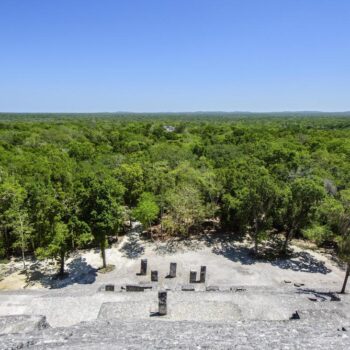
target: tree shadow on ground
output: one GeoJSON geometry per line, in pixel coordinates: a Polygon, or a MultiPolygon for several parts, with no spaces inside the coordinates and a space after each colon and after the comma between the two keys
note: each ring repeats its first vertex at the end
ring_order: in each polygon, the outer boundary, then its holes
{"type": "Polygon", "coordinates": [[[169,255],[177,253],[179,250],[179,244],[178,240],[174,239],[170,239],[164,243],[157,243],[155,248],[153,249],[157,254],[162,255],[169,255]]]}
{"type": "Polygon", "coordinates": [[[293,252],[290,248],[288,252],[288,257],[282,259],[279,255],[279,242],[272,241],[260,246],[260,253],[256,256],[252,249],[243,245],[239,245],[235,242],[229,241],[217,241],[211,251],[217,255],[221,255],[230,260],[235,262],[239,262],[243,265],[251,265],[259,261],[267,263],[280,268],[303,272],[327,274],[333,271],[325,265],[325,262],[317,259],[308,252],[293,252]]]}
{"type": "Polygon", "coordinates": [[[56,273],[41,271],[40,265],[35,265],[33,269],[28,271],[27,280],[27,284],[28,286],[38,281],[42,286],[46,288],[57,289],[66,287],[73,284],[91,284],[95,282],[97,274],[97,269],[88,264],[83,257],[78,257],[69,262],[66,266],[66,272],[64,276],[60,276],[56,273]]]}
{"type": "Polygon", "coordinates": [[[178,237],[172,237],[162,242],[158,242],[154,250],[157,254],[162,255],[175,254],[179,252],[192,251],[198,251],[206,247],[210,248],[219,244],[222,244],[229,241],[241,242],[242,240],[241,236],[235,235],[233,236],[231,232],[220,232],[213,230],[209,232],[205,232],[202,234],[197,234],[188,236],[178,237]]]}
{"type": "Polygon", "coordinates": [[[120,251],[123,255],[125,257],[129,259],[136,259],[143,255],[145,250],[139,240],[139,235],[137,232],[133,232],[128,235],[128,236],[126,241],[120,249],[120,251]]]}
{"type": "Polygon", "coordinates": [[[309,299],[312,301],[341,301],[340,297],[338,296],[336,292],[331,292],[317,291],[313,289],[310,289],[302,288],[297,290],[297,293],[300,294],[310,295],[309,299]]]}
{"type": "Polygon", "coordinates": [[[309,253],[304,251],[300,252],[293,253],[291,257],[287,259],[277,259],[271,262],[272,265],[278,267],[282,269],[289,269],[295,271],[314,273],[328,274],[333,271],[327,267],[324,262],[317,259],[309,253]]]}
{"type": "Polygon", "coordinates": [[[253,254],[251,249],[247,247],[239,246],[236,245],[230,242],[224,242],[220,244],[219,244],[212,248],[212,251],[214,254],[221,255],[230,260],[235,262],[239,262],[243,265],[250,265],[255,264],[258,260],[253,254]]]}
{"type": "Polygon", "coordinates": [[[200,250],[201,246],[200,241],[183,238],[170,238],[172,239],[168,239],[165,243],[161,242],[162,243],[157,243],[155,248],[153,249],[157,254],[162,255],[169,255],[174,254],[179,252],[183,252],[187,250],[194,251],[200,250]]]}
{"type": "Polygon", "coordinates": [[[213,230],[204,234],[199,237],[200,241],[204,242],[207,247],[214,247],[212,246],[228,243],[242,243],[244,240],[244,236],[243,234],[235,233],[228,231],[213,230]]]}

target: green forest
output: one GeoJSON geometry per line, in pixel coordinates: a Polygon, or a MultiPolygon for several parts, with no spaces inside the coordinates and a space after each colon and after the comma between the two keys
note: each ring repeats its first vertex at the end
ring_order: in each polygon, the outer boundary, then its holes
{"type": "Polygon", "coordinates": [[[266,243],[278,237],[281,243],[274,246],[276,256],[287,256],[291,239],[298,238],[313,241],[318,245],[331,247],[348,266],[350,261],[350,117],[346,115],[233,115],[229,114],[143,115],[132,114],[112,115],[17,115],[1,114],[0,119],[0,255],[2,259],[18,256],[34,255],[38,258],[54,258],[60,261],[60,273],[64,272],[65,258],[75,249],[97,246],[101,249],[102,265],[107,265],[104,252],[111,238],[123,233],[127,222],[137,220],[141,222],[150,239],[165,239],[172,236],[185,238],[194,235],[201,235],[210,225],[218,232],[229,234],[233,239],[244,238],[251,240],[253,253],[260,255],[266,243]]]}

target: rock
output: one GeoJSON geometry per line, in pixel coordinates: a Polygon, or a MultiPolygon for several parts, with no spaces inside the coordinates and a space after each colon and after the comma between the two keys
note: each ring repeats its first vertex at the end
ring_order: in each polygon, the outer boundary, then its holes
{"type": "Polygon", "coordinates": [[[207,292],[215,292],[220,290],[219,286],[207,286],[206,289],[207,292]]]}
{"type": "Polygon", "coordinates": [[[290,318],[290,320],[299,320],[300,318],[298,311],[295,311],[290,318]]]}
{"type": "Polygon", "coordinates": [[[33,315],[13,315],[9,316],[0,316],[0,334],[21,333],[25,333],[45,329],[50,327],[46,320],[46,317],[41,315],[37,316],[33,315]]]}
{"type": "Polygon", "coordinates": [[[331,294],[331,298],[330,301],[337,301],[337,302],[341,301],[341,298],[335,295],[336,294],[331,294]]]}
{"type": "Polygon", "coordinates": [[[235,287],[231,287],[230,290],[230,291],[235,292],[245,292],[246,290],[245,288],[237,287],[239,288],[235,287]]]}
{"type": "Polygon", "coordinates": [[[191,285],[183,285],[181,288],[182,291],[195,291],[195,287],[191,285]]]}

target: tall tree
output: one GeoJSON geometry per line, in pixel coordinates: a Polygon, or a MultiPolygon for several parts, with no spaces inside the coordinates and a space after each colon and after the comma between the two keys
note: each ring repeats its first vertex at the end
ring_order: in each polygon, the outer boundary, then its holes
{"type": "Polygon", "coordinates": [[[226,195],[224,199],[226,203],[235,213],[235,218],[240,224],[242,230],[248,230],[252,233],[254,244],[254,252],[258,254],[258,244],[267,229],[271,227],[273,220],[273,214],[280,199],[280,192],[276,183],[273,178],[263,166],[253,166],[253,170],[251,167],[239,167],[240,177],[245,181],[238,181],[232,195],[226,195]]]}
{"type": "Polygon", "coordinates": [[[338,251],[340,258],[347,264],[344,280],[341,291],[341,293],[345,293],[346,288],[350,272],[350,190],[347,189],[342,191],[337,195],[337,199],[333,198],[332,200],[327,201],[327,204],[324,209],[327,209],[326,215],[328,216],[328,221],[331,228],[336,231],[337,236],[336,240],[338,244],[338,251]]]}
{"type": "Polygon", "coordinates": [[[159,207],[156,201],[156,199],[154,195],[148,192],[144,192],[141,196],[139,201],[136,207],[133,211],[133,214],[135,218],[141,222],[143,226],[147,229],[151,226],[152,222],[158,217],[159,211],[159,207]]]}
{"type": "Polygon", "coordinates": [[[324,188],[315,180],[307,178],[296,178],[285,191],[285,206],[282,215],[282,219],[285,231],[285,240],[282,249],[282,253],[286,254],[290,240],[294,237],[294,234],[308,226],[312,221],[316,212],[316,205],[321,202],[325,194],[324,188]]]}
{"type": "Polygon", "coordinates": [[[6,232],[12,232],[14,236],[10,241],[13,241],[12,248],[20,248],[23,264],[23,269],[25,269],[25,253],[32,229],[25,202],[27,194],[24,188],[13,178],[9,177],[0,187],[0,204],[2,221],[6,223],[6,232]]]}
{"type": "Polygon", "coordinates": [[[106,248],[106,239],[108,235],[114,234],[117,232],[122,219],[122,197],[124,193],[124,187],[116,180],[112,177],[105,174],[97,173],[99,174],[94,174],[86,180],[84,193],[82,193],[82,213],[84,221],[89,225],[92,234],[100,247],[103,265],[104,269],[107,267],[105,250],[106,248]]]}
{"type": "Polygon", "coordinates": [[[158,161],[148,165],[146,173],[146,186],[147,190],[155,195],[160,209],[160,218],[161,232],[163,232],[163,218],[165,210],[166,202],[166,192],[175,187],[175,179],[173,175],[170,171],[169,164],[165,161],[158,161]]]}
{"type": "Polygon", "coordinates": [[[167,214],[165,218],[164,216],[165,226],[170,232],[188,235],[189,229],[201,223],[205,218],[207,213],[205,204],[202,198],[200,191],[194,187],[185,185],[181,185],[177,189],[166,192],[167,214]]]}
{"type": "Polygon", "coordinates": [[[36,255],[40,258],[53,258],[58,260],[60,265],[59,274],[62,278],[64,276],[65,268],[65,260],[68,255],[69,251],[72,249],[70,232],[66,224],[58,220],[54,225],[52,235],[49,244],[45,247],[39,247],[36,251],[36,255]]]}

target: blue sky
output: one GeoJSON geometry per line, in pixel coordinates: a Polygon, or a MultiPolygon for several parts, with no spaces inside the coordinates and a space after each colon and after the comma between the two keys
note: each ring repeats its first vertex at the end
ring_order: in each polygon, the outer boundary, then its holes
{"type": "Polygon", "coordinates": [[[137,112],[168,111],[265,111],[308,110],[339,111],[350,110],[350,0],[101,0],[0,0],[0,112],[72,112],[133,111],[137,112]]]}

